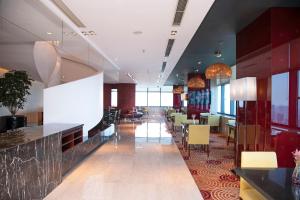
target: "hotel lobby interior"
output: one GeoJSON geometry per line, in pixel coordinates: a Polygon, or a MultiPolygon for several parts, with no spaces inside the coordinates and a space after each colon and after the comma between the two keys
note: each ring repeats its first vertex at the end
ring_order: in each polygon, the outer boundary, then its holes
{"type": "Polygon", "coordinates": [[[154,200],[300,200],[300,0],[113,0],[0,0],[0,200],[154,200]]]}

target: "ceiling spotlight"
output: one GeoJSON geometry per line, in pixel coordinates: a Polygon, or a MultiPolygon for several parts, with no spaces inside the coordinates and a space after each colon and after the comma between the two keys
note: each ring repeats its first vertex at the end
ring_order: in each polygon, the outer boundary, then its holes
{"type": "Polygon", "coordinates": [[[171,30],[171,35],[174,36],[177,34],[177,31],[173,30],[172,32],[171,30]]]}
{"type": "Polygon", "coordinates": [[[50,32],[47,32],[48,35],[52,35],[54,33],[50,32]]]}
{"type": "Polygon", "coordinates": [[[218,58],[219,58],[223,55],[222,54],[220,50],[218,50],[214,52],[214,55],[218,58]]]}
{"type": "Polygon", "coordinates": [[[135,35],[141,35],[143,32],[139,30],[135,31],[132,33],[135,35]]]}
{"type": "Polygon", "coordinates": [[[82,34],[85,36],[95,36],[96,34],[96,32],[91,30],[89,31],[82,31],[82,34]]]}

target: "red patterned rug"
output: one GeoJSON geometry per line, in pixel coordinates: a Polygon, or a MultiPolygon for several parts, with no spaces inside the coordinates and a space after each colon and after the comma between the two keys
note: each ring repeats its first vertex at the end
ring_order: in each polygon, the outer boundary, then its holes
{"type": "Polygon", "coordinates": [[[184,149],[181,143],[181,134],[177,132],[174,137],[174,139],[195,181],[205,200],[234,200],[239,199],[239,178],[233,174],[230,170],[234,168],[234,152],[232,143],[227,147],[227,142],[225,137],[219,134],[211,133],[210,138],[210,154],[207,158],[207,153],[203,151],[196,149],[191,149],[191,155],[188,159],[188,152],[184,150],[184,149]]]}

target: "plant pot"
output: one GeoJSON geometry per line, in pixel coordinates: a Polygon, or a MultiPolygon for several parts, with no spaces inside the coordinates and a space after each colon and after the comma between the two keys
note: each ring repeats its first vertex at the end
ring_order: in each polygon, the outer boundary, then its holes
{"type": "Polygon", "coordinates": [[[7,116],[7,130],[11,130],[16,129],[21,127],[25,127],[27,123],[25,122],[27,121],[25,116],[21,115],[18,115],[14,116],[7,116]]]}

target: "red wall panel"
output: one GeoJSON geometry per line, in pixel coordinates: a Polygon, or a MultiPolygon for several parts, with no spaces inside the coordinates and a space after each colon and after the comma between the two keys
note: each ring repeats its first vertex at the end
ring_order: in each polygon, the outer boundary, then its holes
{"type": "Polygon", "coordinates": [[[133,107],[135,107],[135,84],[119,83],[121,84],[104,84],[104,108],[107,108],[111,106],[111,89],[117,89],[118,91],[118,108],[122,110],[122,113],[126,113],[128,110],[132,110],[133,107]]]}
{"type": "MultiPolygon", "coordinates": [[[[299,56],[300,50],[299,44],[300,32],[300,8],[271,8],[237,34],[237,78],[253,76],[257,78],[257,102],[247,102],[247,110],[245,107],[245,102],[240,102],[237,111],[237,120],[239,125],[256,126],[255,145],[246,145],[247,150],[274,150],[277,154],[279,167],[293,167],[294,163],[291,151],[295,150],[296,147],[300,148],[300,143],[297,122],[297,98],[298,94],[297,71],[300,66],[299,56]],[[288,115],[288,125],[284,125],[272,122],[272,109],[277,109],[274,105],[275,100],[277,105],[281,95],[288,90],[289,91],[288,100],[288,109],[283,109],[276,112],[283,116],[288,115]],[[272,85],[273,76],[282,73],[289,73],[288,88],[274,88],[275,82],[272,85]]],[[[237,153],[239,158],[240,152],[237,153]]]]}

